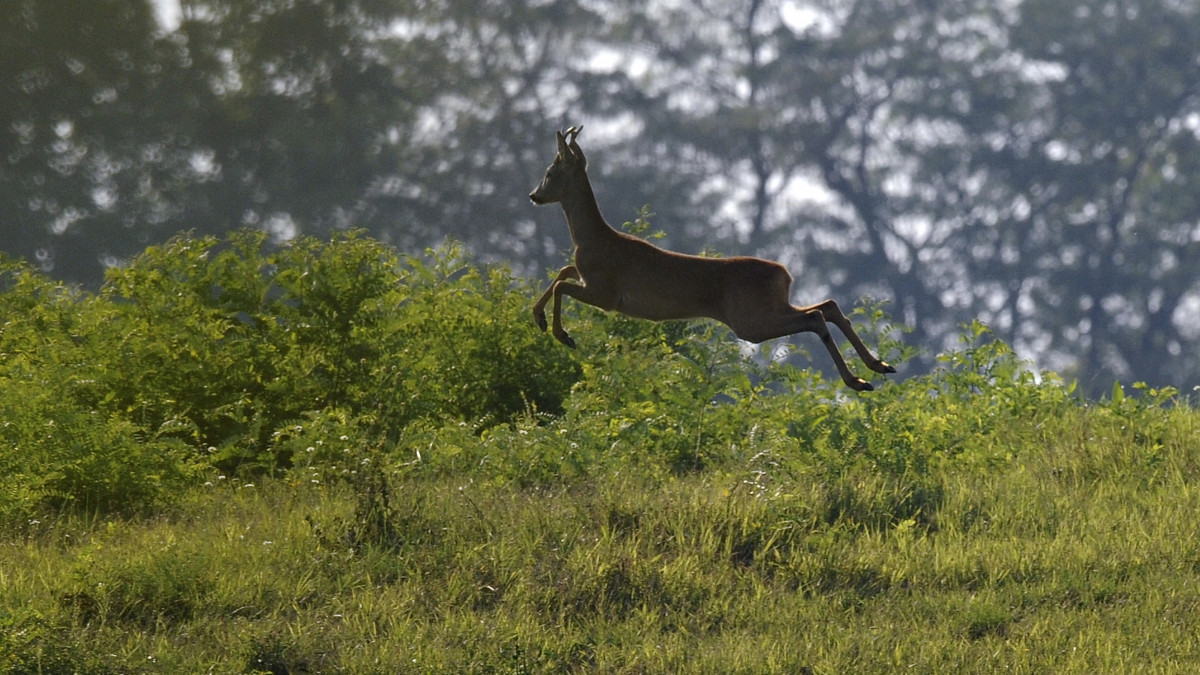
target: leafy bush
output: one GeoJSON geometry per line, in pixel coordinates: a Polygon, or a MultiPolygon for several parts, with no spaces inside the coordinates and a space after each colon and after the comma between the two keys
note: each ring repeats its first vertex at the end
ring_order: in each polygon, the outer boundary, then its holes
{"type": "Polygon", "coordinates": [[[226,465],[251,464],[269,468],[290,463],[291,457],[270,447],[271,434],[306,413],[334,408],[370,418],[372,425],[393,439],[412,421],[455,419],[506,422],[529,406],[557,410],[574,377],[570,358],[517,327],[525,302],[506,270],[498,269],[485,276],[467,264],[453,247],[431,254],[431,265],[413,258],[402,263],[390,248],[351,232],[326,243],[304,238],[274,253],[266,253],[263,233],[242,233],[223,246],[213,239],[178,238],[162,248],[151,248],[126,269],[113,272],[104,292],[125,311],[121,358],[110,386],[121,408],[138,411],[139,422],[153,429],[168,424],[191,430],[195,442],[218,448],[217,462],[226,465]],[[544,368],[527,368],[535,360],[544,368]]]}
{"type": "Polygon", "coordinates": [[[65,387],[7,382],[0,397],[0,441],[6,449],[0,457],[0,516],[8,520],[32,520],[42,509],[81,508],[85,510],[129,511],[163,502],[174,489],[188,480],[194,470],[187,446],[174,438],[148,438],[130,421],[98,411],[89,411],[62,399],[65,387]]]}
{"type": "MultiPolygon", "coordinates": [[[[626,471],[657,482],[706,470],[741,473],[761,494],[778,493],[793,475],[820,475],[824,518],[880,528],[911,520],[932,526],[946,467],[1009,462],[1015,451],[1054,429],[1028,420],[1061,417],[1087,409],[1053,373],[1036,373],[979,323],[964,327],[961,349],[944,355],[935,372],[884,383],[863,396],[738,343],[727,328],[712,322],[646,322],[568,302],[565,312],[580,349],[571,351],[536,329],[527,313],[535,290],[514,280],[506,269],[474,266],[453,246],[412,259],[355,232],[320,241],[307,237],[275,249],[261,232],[242,232],[227,239],[181,236],[114,270],[96,296],[58,285],[18,263],[0,260],[0,442],[0,520],[15,525],[63,507],[130,511],[162,503],[204,471],[289,472],[292,480],[321,482],[354,475],[362,461],[414,476],[469,475],[474,480],[544,486],[597,472],[626,471]]],[[[1129,431],[1149,456],[1169,441],[1160,417],[1174,390],[1127,396],[1119,385],[1091,422],[1129,431]]],[[[856,322],[887,359],[902,362],[906,352],[879,307],[858,310],[856,322]]]]}
{"type": "Polygon", "coordinates": [[[0,268],[0,438],[7,446],[0,458],[0,517],[10,524],[34,518],[34,514],[72,504],[109,511],[153,505],[205,467],[252,472],[288,468],[296,458],[297,441],[332,428],[319,420],[342,419],[338,433],[397,441],[410,429],[461,420],[482,429],[511,421],[528,410],[559,412],[580,370],[575,356],[534,330],[528,316],[528,296],[502,267],[485,271],[468,264],[455,247],[402,261],[392,249],[352,232],[324,242],[306,238],[272,251],[263,233],[243,232],[224,240],[183,236],[147,250],[126,267],[111,270],[101,293],[92,295],[56,284],[19,263],[5,260],[0,268]]]}
{"type": "Polygon", "coordinates": [[[5,261],[0,268],[0,440],[0,522],[25,525],[42,514],[68,507],[96,510],[131,510],[159,503],[195,472],[185,444],[147,432],[129,419],[95,404],[98,392],[95,376],[103,367],[104,349],[92,331],[112,316],[97,299],[57,285],[19,264],[5,261]]]}
{"type": "Polygon", "coordinates": [[[44,673],[104,673],[112,672],[82,646],[69,639],[69,632],[35,610],[24,609],[12,614],[0,612],[0,671],[12,675],[34,675],[44,673]]]}

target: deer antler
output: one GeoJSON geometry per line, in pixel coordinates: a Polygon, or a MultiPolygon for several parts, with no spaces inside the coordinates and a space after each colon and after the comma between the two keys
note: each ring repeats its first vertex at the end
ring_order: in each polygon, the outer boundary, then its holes
{"type": "Polygon", "coordinates": [[[578,135],[582,129],[582,125],[578,126],[571,126],[564,132],[556,132],[559,148],[559,155],[567,159],[574,159],[578,160],[583,158],[583,154],[576,141],[578,135]]]}

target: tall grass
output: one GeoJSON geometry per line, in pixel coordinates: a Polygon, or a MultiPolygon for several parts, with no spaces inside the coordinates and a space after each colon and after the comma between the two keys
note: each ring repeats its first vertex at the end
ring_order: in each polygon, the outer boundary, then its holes
{"type": "MultiPolygon", "coordinates": [[[[1194,536],[1200,440],[1197,412],[1175,392],[1117,388],[1105,402],[1081,401],[1051,373],[1033,373],[981,326],[964,327],[963,342],[932,375],[901,377],[862,397],[793,366],[747,357],[715,326],[629,321],[582,309],[571,320],[578,353],[555,347],[524,315],[532,290],[444,253],[427,261],[390,259],[386,250],[354,237],[271,254],[258,242],[179,241],[147,254],[97,297],[64,290],[11,262],[5,269],[0,396],[6,446],[0,449],[0,672],[827,673],[862,672],[1193,672],[1200,664],[1200,539],[1194,536]],[[366,271],[388,283],[347,279],[366,271]]],[[[858,315],[889,358],[904,354],[881,313],[858,315]]]]}

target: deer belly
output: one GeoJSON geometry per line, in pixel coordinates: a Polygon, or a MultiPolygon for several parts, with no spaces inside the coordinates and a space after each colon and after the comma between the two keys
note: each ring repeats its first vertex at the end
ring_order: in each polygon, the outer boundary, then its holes
{"type": "Polygon", "coordinates": [[[636,318],[652,320],[668,320],[698,318],[710,315],[694,299],[686,297],[675,297],[657,292],[634,293],[624,292],[618,295],[614,308],[618,312],[636,318]]]}

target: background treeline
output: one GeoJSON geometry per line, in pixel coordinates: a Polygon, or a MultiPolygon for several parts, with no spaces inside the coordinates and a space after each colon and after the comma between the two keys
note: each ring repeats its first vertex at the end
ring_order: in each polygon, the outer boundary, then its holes
{"type": "Polygon", "coordinates": [[[798,278],[797,299],[880,297],[925,353],[910,360],[911,373],[927,369],[965,321],[980,318],[1017,349],[1097,395],[1118,379],[1189,389],[1200,377],[1200,189],[1200,2],[1159,0],[779,0],[656,2],[549,0],[186,0],[153,4],[140,0],[8,0],[0,11],[0,245],[59,277],[98,289],[103,269],[183,230],[212,235],[250,225],[280,238],[358,228],[409,253],[453,237],[484,260],[507,261],[519,275],[537,275],[560,263],[569,244],[560,213],[530,208],[525,197],[551,156],[551,129],[583,122],[595,184],[611,220],[628,220],[648,203],[672,248],[752,253],[785,260],[798,278]]]}

